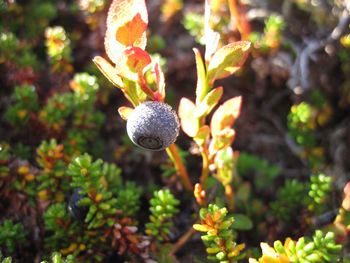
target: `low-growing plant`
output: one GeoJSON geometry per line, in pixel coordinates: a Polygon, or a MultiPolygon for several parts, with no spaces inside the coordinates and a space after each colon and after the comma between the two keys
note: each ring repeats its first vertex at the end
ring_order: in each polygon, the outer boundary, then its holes
{"type": "Polygon", "coordinates": [[[339,253],[342,247],[342,246],[336,243],[334,233],[330,232],[324,234],[321,230],[316,231],[311,240],[308,238],[302,237],[295,241],[289,238],[285,240],[284,244],[280,241],[275,241],[273,247],[271,247],[266,243],[261,243],[261,246],[263,255],[258,260],[252,259],[249,260],[250,263],[259,262],[294,262],[298,263],[305,262],[337,262],[340,260],[339,253]]]}
{"type": "MultiPolygon", "coordinates": [[[[319,83],[301,96],[296,92],[306,87],[292,87],[295,94],[267,84],[275,77],[270,62],[286,71],[285,77],[295,78],[295,72],[319,63],[320,52],[332,61],[330,69],[341,68],[339,82],[348,81],[348,33],[343,30],[349,16],[339,17],[339,24],[325,41],[317,41],[313,50],[313,40],[296,44],[303,36],[291,37],[298,29],[298,18],[287,14],[303,4],[283,3],[283,14],[275,10],[266,17],[263,32],[250,34],[251,27],[255,27],[256,3],[238,1],[204,0],[204,14],[199,14],[196,1],[166,0],[159,5],[143,0],[113,0],[106,15],[107,0],[76,1],[29,0],[0,2],[0,13],[4,18],[0,23],[0,67],[5,76],[1,79],[0,114],[0,192],[0,244],[2,252],[10,257],[0,260],[4,262],[18,261],[69,262],[202,262],[206,252],[209,260],[225,263],[244,262],[278,262],[346,262],[350,216],[350,185],[346,184],[341,205],[337,191],[347,179],[347,99],[347,86],[330,90],[330,76],[321,74],[319,83]],[[193,93],[171,89],[188,86],[174,72],[189,66],[195,68],[197,82],[193,93]],[[184,26],[204,47],[193,48],[192,62],[187,48],[192,38],[184,37],[171,46],[172,38],[185,30],[171,30],[181,19],[184,26]],[[252,60],[265,60],[268,76],[255,76],[258,70],[266,70],[257,62],[251,68],[242,66],[252,60]],[[111,84],[119,89],[128,102],[114,105],[122,97],[111,89],[111,84]],[[333,131],[330,127],[339,119],[343,123],[333,131]],[[259,132],[274,132],[273,136],[260,136],[259,132]],[[122,121],[115,117],[117,112],[126,123],[126,133],[122,121]],[[280,57],[295,63],[280,63],[280,57]],[[148,11],[162,15],[149,17],[148,11]],[[282,243],[283,236],[294,236],[282,243]],[[256,246],[261,241],[262,255],[256,246]],[[267,116],[276,107],[276,115],[267,116]],[[269,125],[260,125],[265,117],[269,125]]],[[[341,5],[337,2],[331,12],[334,17],[341,5]]],[[[309,76],[315,81],[316,70],[309,76]]],[[[308,20],[321,22],[313,17],[308,20]]],[[[185,72],[185,78],[193,77],[185,72]]]]}
{"type": "Polygon", "coordinates": [[[154,195],[150,202],[151,205],[150,210],[152,214],[150,216],[150,222],[146,224],[146,233],[151,236],[161,241],[167,241],[169,238],[173,224],[170,220],[179,211],[177,207],[180,202],[172,195],[168,189],[166,190],[161,190],[154,192],[154,195]]]}
{"type": "Polygon", "coordinates": [[[207,248],[206,250],[208,254],[208,259],[218,261],[216,262],[225,263],[236,262],[240,258],[241,258],[245,255],[240,252],[245,248],[245,244],[236,244],[236,236],[231,227],[234,222],[234,217],[227,215],[228,212],[226,208],[221,208],[213,204],[209,204],[207,208],[202,208],[200,211],[200,224],[194,224],[193,226],[195,230],[206,233],[206,234],[201,237],[207,248]]]}
{"type": "Polygon", "coordinates": [[[25,245],[26,237],[26,232],[23,225],[20,223],[14,223],[13,221],[9,220],[4,220],[0,225],[0,244],[3,249],[4,249],[3,252],[11,254],[12,253],[21,246],[25,245]]]}

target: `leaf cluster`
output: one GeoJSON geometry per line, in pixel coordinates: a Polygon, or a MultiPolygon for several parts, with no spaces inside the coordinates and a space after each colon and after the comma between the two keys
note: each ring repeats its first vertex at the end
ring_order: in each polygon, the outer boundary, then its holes
{"type": "Polygon", "coordinates": [[[6,121],[13,125],[24,126],[30,119],[32,114],[34,114],[38,111],[39,107],[38,101],[38,97],[34,86],[28,85],[22,85],[20,86],[16,86],[14,92],[12,96],[13,104],[9,107],[7,109],[5,113],[4,117],[6,121]]]}
{"type": "Polygon", "coordinates": [[[297,211],[305,205],[306,199],[307,186],[303,183],[295,179],[290,179],[292,180],[287,180],[283,186],[277,190],[276,199],[270,203],[270,207],[273,214],[278,218],[284,221],[288,221],[291,220],[292,216],[296,214],[297,211]]]}
{"type": "Polygon", "coordinates": [[[253,172],[255,173],[254,179],[255,187],[262,190],[271,187],[276,178],[280,173],[281,169],[277,166],[269,163],[265,160],[249,153],[241,152],[238,157],[236,165],[237,171],[240,176],[245,177],[253,172]]]}
{"type": "Polygon", "coordinates": [[[209,204],[207,208],[202,208],[199,213],[201,220],[199,224],[194,224],[193,227],[197,231],[206,233],[200,237],[206,246],[207,247],[208,259],[216,261],[222,263],[226,263],[237,262],[235,261],[245,255],[240,252],[244,249],[245,245],[236,243],[236,236],[232,230],[232,226],[234,222],[234,217],[227,214],[228,212],[225,207],[221,208],[214,204],[209,204]]]}
{"type": "Polygon", "coordinates": [[[302,237],[295,241],[287,237],[283,245],[281,241],[275,241],[273,247],[271,247],[265,243],[261,243],[261,246],[263,254],[258,261],[254,259],[250,259],[249,263],[259,262],[263,263],[272,262],[282,262],[304,263],[309,262],[313,263],[340,262],[340,251],[342,246],[336,243],[335,238],[335,234],[332,232],[327,232],[325,235],[321,230],[317,230],[313,235],[312,240],[306,237],[302,237]]]}
{"type": "Polygon", "coordinates": [[[330,198],[330,196],[332,189],[332,177],[321,173],[315,175],[311,175],[310,180],[310,189],[307,195],[311,198],[308,202],[308,209],[311,211],[316,212],[314,213],[319,214],[325,211],[327,207],[327,202],[330,198]]]}
{"type": "Polygon", "coordinates": [[[16,252],[14,251],[20,247],[18,246],[22,246],[25,244],[27,232],[25,231],[24,226],[20,223],[15,223],[11,220],[10,220],[5,219],[0,225],[0,246],[4,248],[5,252],[6,252],[10,254],[16,252]]]}
{"type": "Polygon", "coordinates": [[[80,193],[83,197],[79,202],[79,206],[88,207],[88,212],[84,221],[88,224],[88,228],[91,229],[100,227],[106,223],[110,226],[114,222],[108,219],[116,213],[117,198],[113,197],[113,193],[109,191],[103,183],[103,179],[102,169],[103,161],[99,159],[93,162],[92,157],[87,154],[77,157],[69,164],[67,172],[72,178],[71,187],[80,189],[80,193]]]}
{"type": "Polygon", "coordinates": [[[166,241],[169,239],[169,235],[173,226],[173,222],[171,220],[174,216],[179,211],[177,207],[179,205],[179,201],[173,196],[169,189],[164,190],[160,190],[153,193],[153,197],[150,201],[150,208],[151,213],[150,218],[150,222],[146,224],[146,233],[151,236],[161,241],[166,241]]]}

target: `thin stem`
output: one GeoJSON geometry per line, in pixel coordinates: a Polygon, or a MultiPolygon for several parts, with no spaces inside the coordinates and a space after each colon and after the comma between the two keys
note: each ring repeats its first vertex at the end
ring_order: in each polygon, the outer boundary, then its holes
{"type": "Polygon", "coordinates": [[[235,209],[234,195],[234,191],[231,185],[225,185],[225,194],[227,201],[229,210],[232,211],[235,209]]]}
{"type": "Polygon", "coordinates": [[[201,150],[202,162],[202,170],[200,180],[200,182],[204,189],[206,189],[206,185],[209,174],[209,162],[208,151],[206,146],[204,146],[202,152],[201,150]]]}
{"type": "Polygon", "coordinates": [[[249,25],[245,18],[241,13],[242,10],[239,10],[239,5],[238,0],[228,0],[229,8],[231,15],[231,20],[233,24],[234,22],[240,34],[242,39],[247,39],[249,34],[250,28],[249,30],[249,25]]]}
{"type": "Polygon", "coordinates": [[[178,174],[183,182],[184,186],[190,191],[194,190],[193,189],[193,186],[190,180],[186,169],[182,161],[177,148],[175,144],[172,144],[166,149],[167,153],[172,161],[173,162],[178,174]]]}
{"type": "Polygon", "coordinates": [[[192,228],[194,227],[190,227],[190,229],[188,229],[186,233],[182,236],[181,237],[173,246],[172,251],[171,249],[170,254],[174,254],[178,252],[177,251],[181,249],[185,244],[192,236],[196,231],[192,228]]]}

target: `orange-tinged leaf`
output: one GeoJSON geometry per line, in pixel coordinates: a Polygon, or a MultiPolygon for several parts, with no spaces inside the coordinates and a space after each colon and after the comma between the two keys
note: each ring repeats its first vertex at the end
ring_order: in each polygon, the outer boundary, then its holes
{"type": "Polygon", "coordinates": [[[118,112],[122,119],[127,120],[130,115],[133,111],[134,109],[129,107],[123,106],[118,108],[118,112]]]}
{"type": "Polygon", "coordinates": [[[139,40],[140,39],[147,28],[147,23],[145,23],[142,19],[140,14],[138,13],[133,19],[117,29],[116,36],[117,41],[126,46],[133,46],[135,42],[139,40]]]}
{"type": "Polygon", "coordinates": [[[94,57],[93,61],[100,70],[104,75],[111,83],[119,88],[123,89],[124,87],[123,81],[121,79],[117,74],[117,72],[115,68],[106,60],[103,58],[99,56],[95,56],[97,57],[94,57]]]}
{"type": "Polygon", "coordinates": [[[228,76],[232,74],[240,68],[244,63],[248,56],[251,43],[248,41],[239,41],[237,42],[231,43],[221,48],[215,52],[213,56],[210,60],[208,67],[208,80],[209,84],[213,84],[215,80],[223,78],[228,76]]]}
{"type": "Polygon", "coordinates": [[[210,129],[208,125],[203,125],[198,131],[194,138],[193,138],[197,145],[202,146],[204,145],[209,138],[210,134],[210,129]]]}
{"type": "Polygon", "coordinates": [[[145,51],[138,47],[131,47],[126,49],[121,53],[117,63],[115,65],[117,73],[122,77],[134,81],[138,81],[139,77],[143,75],[143,70],[147,65],[151,63],[151,58],[149,54],[145,51]]]}
{"type": "Polygon", "coordinates": [[[198,119],[194,116],[195,110],[195,105],[193,102],[186,98],[182,98],[180,101],[179,108],[178,112],[182,129],[188,136],[193,137],[197,134],[199,127],[198,119]]]}
{"type": "Polygon", "coordinates": [[[148,23],[148,15],[145,0],[114,0],[109,9],[107,19],[107,28],[105,38],[105,47],[108,57],[115,63],[117,63],[119,55],[126,47],[130,46],[130,42],[132,42],[132,46],[140,47],[141,49],[145,48],[147,43],[146,30],[148,23]],[[128,28],[132,28],[134,31],[126,32],[128,28]],[[134,25],[130,24],[132,20],[137,23],[134,25]]]}
{"type": "Polygon", "coordinates": [[[219,87],[211,91],[207,94],[203,100],[197,107],[195,113],[196,116],[199,117],[205,116],[209,114],[214,107],[216,106],[223,94],[223,88],[221,87],[219,87]]]}
{"type": "Polygon", "coordinates": [[[214,137],[217,134],[222,130],[227,127],[231,127],[240,114],[242,101],[242,97],[238,96],[230,99],[221,105],[214,113],[212,117],[210,127],[211,125],[211,132],[214,137]]]}

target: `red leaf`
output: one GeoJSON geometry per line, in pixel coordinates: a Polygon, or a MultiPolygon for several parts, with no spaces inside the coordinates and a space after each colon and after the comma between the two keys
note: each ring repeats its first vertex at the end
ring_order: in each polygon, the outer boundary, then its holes
{"type": "Polygon", "coordinates": [[[121,77],[129,79],[129,80],[138,81],[139,76],[142,75],[142,72],[145,67],[150,63],[151,63],[151,58],[147,52],[138,47],[132,47],[124,50],[119,56],[119,57],[115,66],[117,72],[121,77]]]}

